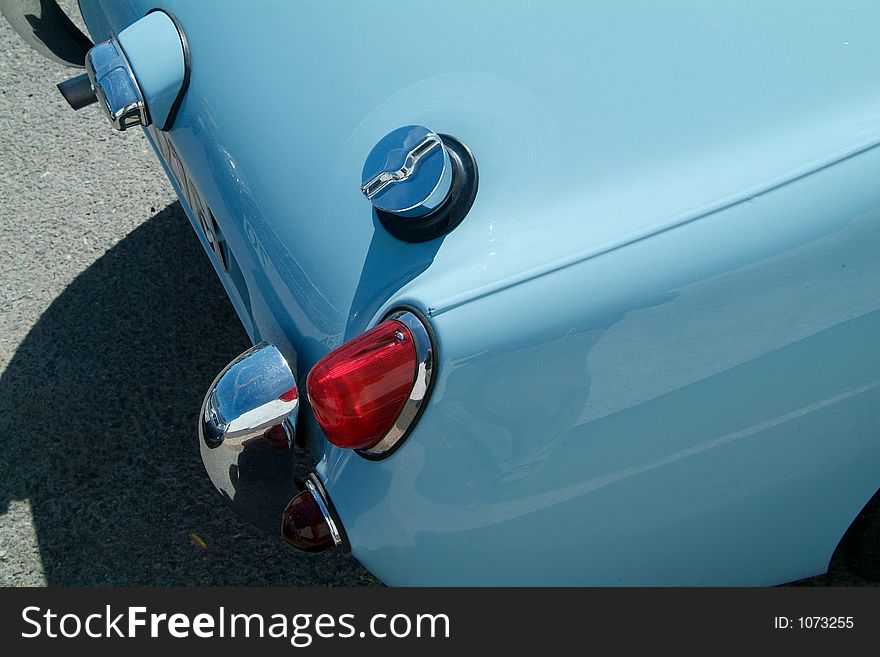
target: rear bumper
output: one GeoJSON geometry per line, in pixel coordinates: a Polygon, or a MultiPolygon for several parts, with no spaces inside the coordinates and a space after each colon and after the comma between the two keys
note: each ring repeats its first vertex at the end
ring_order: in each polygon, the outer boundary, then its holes
{"type": "Polygon", "coordinates": [[[316,547],[321,549],[343,543],[343,531],[321,481],[312,473],[305,482],[297,482],[295,436],[299,404],[299,394],[295,378],[285,358],[273,344],[261,343],[244,352],[225,367],[208,388],[200,411],[198,427],[200,455],[209,478],[219,493],[241,518],[271,534],[281,534],[299,548],[316,551],[314,542],[297,540],[298,523],[304,518],[308,523],[308,539],[314,534],[323,534],[327,538],[316,547]]]}

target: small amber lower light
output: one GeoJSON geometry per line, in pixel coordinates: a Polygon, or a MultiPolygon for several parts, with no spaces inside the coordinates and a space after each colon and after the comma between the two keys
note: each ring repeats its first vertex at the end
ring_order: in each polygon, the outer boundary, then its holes
{"type": "Polygon", "coordinates": [[[332,548],[335,544],[330,527],[325,518],[319,505],[309,490],[304,490],[295,496],[288,504],[283,514],[282,523],[282,537],[295,547],[304,551],[317,552],[332,548]]]}

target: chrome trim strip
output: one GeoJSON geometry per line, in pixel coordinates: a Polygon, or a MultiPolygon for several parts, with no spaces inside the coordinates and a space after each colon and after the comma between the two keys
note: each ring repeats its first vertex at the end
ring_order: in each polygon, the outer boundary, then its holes
{"type": "Polygon", "coordinates": [[[402,166],[396,171],[384,171],[376,175],[361,187],[361,191],[371,200],[376,195],[385,189],[388,185],[406,180],[411,176],[422,159],[438,147],[442,147],[442,143],[438,135],[430,133],[408,153],[402,166]]]}
{"type": "Polygon", "coordinates": [[[327,524],[335,546],[341,545],[342,541],[341,534],[331,513],[330,513],[328,504],[325,498],[325,493],[322,486],[317,486],[312,480],[317,476],[313,473],[305,482],[306,487],[318,506],[327,524]]]}
{"type": "Polygon", "coordinates": [[[395,320],[405,325],[413,336],[417,357],[418,367],[410,395],[391,429],[372,447],[356,451],[367,458],[380,458],[390,453],[405,436],[416,420],[430,390],[435,364],[435,349],[428,330],[420,318],[408,310],[397,310],[382,321],[395,320]]]}

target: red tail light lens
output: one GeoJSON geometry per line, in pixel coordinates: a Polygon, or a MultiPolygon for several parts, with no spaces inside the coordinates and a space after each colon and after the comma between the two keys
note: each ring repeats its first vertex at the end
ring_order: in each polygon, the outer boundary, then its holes
{"type": "Polygon", "coordinates": [[[392,319],[384,322],[326,356],[314,366],[307,378],[307,392],[314,414],[326,437],[333,444],[343,448],[366,449],[376,444],[392,427],[410,396],[419,368],[416,345],[410,329],[402,322],[392,319]]]}

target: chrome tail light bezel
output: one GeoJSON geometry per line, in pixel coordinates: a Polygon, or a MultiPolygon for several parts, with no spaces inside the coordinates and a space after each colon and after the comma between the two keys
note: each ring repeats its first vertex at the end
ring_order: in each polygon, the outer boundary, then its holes
{"type": "MultiPolygon", "coordinates": [[[[398,448],[412,431],[425,409],[434,384],[437,361],[437,352],[436,339],[428,321],[417,309],[407,306],[398,306],[383,317],[373,328],[393,320],[399,325],[403,325],[411,336],[415,355],[415,370],[408,394],[399,413],[391,425],[377,441],[368,447],[350,447],[336,443],[340,449],[351,449],[364,458],[371,460],[380,460],[388,457],[398,448]]],[[[315,407],[315,400],[322,401],[321,393],[310,384],[315,367],[306,379],[306,394],[310,406],[315,407]]],[[[345,343],[336,350],[330,352],[321,362],[331,358],[333,354],[344,349],[350,343],[345,343]]],[[[325,435],[325,439],[332,444],[336,442],[325,435]]]]}
{"type": "Polygon", "coordinates": [[[386,458],[399,448],[417,424],[426,407],[433,389],[437,364],[437,351],[435,335],[426,317],[417,309],[407,306],[394,308],[382,321],[395,320],[407,327],[413,337],[416,354],[417,366],[412,388],[403,408],[392,426],[373,447],[356,450],[359,455],[370,460],[380,460],[386,458]]]}

